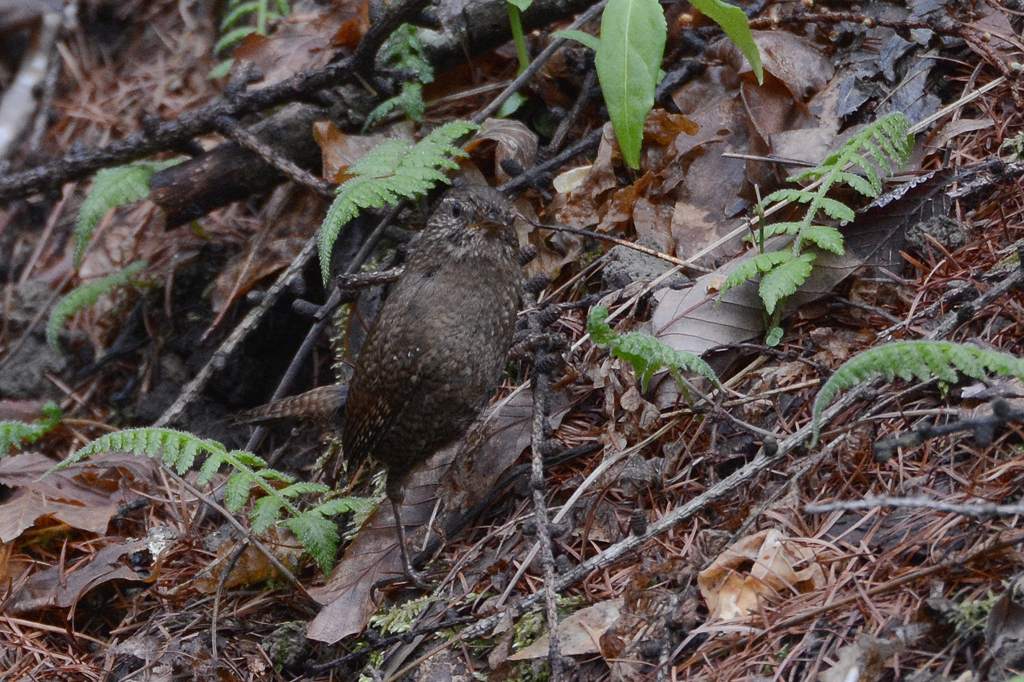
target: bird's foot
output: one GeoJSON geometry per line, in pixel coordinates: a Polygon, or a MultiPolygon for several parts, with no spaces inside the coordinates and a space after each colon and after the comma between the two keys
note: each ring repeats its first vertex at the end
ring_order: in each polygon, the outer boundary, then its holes
{"type": "Polygon", "coordinates": [[[404,573],[406,578],[413,586],[422,591],[427,592],[432,591],[433,587],[430,582],[427,581],[425,574],[417,571],[410,565],[406,565],[404,568],[404,573]]]}
{"type": "Polygon", "coordinates": [[[428,580],[425,574],[410,568],[403,569],[403,575],[381,579],[374,583],[372,587],[373,593],[384,590],[393,586],[403,584],[409,584],[414,588],[423,592],[431,592],[434,586],[428,580]]]}

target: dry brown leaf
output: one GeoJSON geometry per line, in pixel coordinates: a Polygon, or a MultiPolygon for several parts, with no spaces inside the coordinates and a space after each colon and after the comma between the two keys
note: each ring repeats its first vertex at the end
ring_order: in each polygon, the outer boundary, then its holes
{"type": "Polygon", "coordinates": [[[330,3],[325,10],[315,15],[308,14],[293,14],[281,21],[270,37],[252,33],[240,42],[233,55],[237,63],[250,62],[258,68],[263,77],[257,84],[262,88],[279,82],[299,72],[318,68],[327,64],[334,55],[336,46],[351,47],[357,43],[368,26],[367,1],[330,3]]]}
{"type": "MultiPolygon", "coordinates": [[[[229,589],[260,584],[272,579],[279,578],[280,574],[263,552],[250,543],[234,563],[230,574],[224,580],[223,572],[237,547],[235,542],[224,542],[218,547],[216,557],[209,565],[202,575],[196,578],[194,585],[201,593],[214,594],[223,580],[223,589],[229,589]]],[[[287,568],[293,569],[298,565],[302,550],[301,545],[291,533],[279,526],[272,526],[260,539],[287,568]]]]}
{"type": "Polygon", "coordinates": [[[86,562],[69,571],[66,566],[53,566],[31,576],[17,593],[7,610],[10,614],[21,613],[50,607],[67,608],[73,607],[84,594],[98,586],[113,580],[127,580],[147,582],[153,580],[152,575],[140,573],[131,567],[129,557],[133,554],[147,549],[147,539],[142,539],[107,545],[86,562]]]}
{"type": "MultiPolygon", "coordinates": [[[[619,619],[623,606],[623,598],[618,598],[597,603],[579,610],[559,622],[557,628],[561,654],[569,656],[601,653],[601,638],[619,619]]],[[[514,661],[528,660],[548,656],[549,636],[545,634],[526,647],[510,656],[507,660],[514,661]]]]}
{"type": "Polygon", "coordinates": [[[340,183],[347,179],[347,168],[362,157],[371,149],[386,140],[398,137],[411,140],[412,136],[408,126],[393,126],[391,135],[374,134],[366,135],[353,135],[340,130],[331,121],[317,121],[313,127],[313,136],[320,147],[323,160],[322,177],[331,182],[340,183]]]}
{"type": "Polygon", "coordinates": [[[707,604],[712,618],[728,621],[742,619],[759,611],[761,602],[775,600],[782,595],[807,592],[822,587],[825,583],[825,575],[812,549],[799,541],[788,538],[776,529],[769,529],[740,539],[716,558],[712,564],[698,575],[698,586],[707,604]]]}
{"type": "MultiPolygon", "coordinates": [[[[835,70],[832,64],[819,47],[792,33],[785,31],[754,31],[753,35],[761,56],[764,70],[782,82],[797,101],[805,102],[824,88],[833,75],[835,70]]],[[[749,66],[745,61],[740,73],[749,73],[749,66]]]]}
{"type": "Polygon", "coordinates": [[[134,497],[127,489],[127,482],[140,483],[155,482],[156,462],[147,458],[117,453],[104,454],[63,470],[46,474],[55,462],[39,453],[26,453],[0,460],[0,483],[17,488],[0,506],[0,542],[11,542],[42,518],[50,516],[74,528],[100,534],[105,533],[108,522],[117,511],[118,507],[134,497]]]}
{"type": "MultiPolygon", "coordinates": [[[[693,286],[684,290],[662,289],[655,292],[656,304],[651,318],[654,335],[675,349],[701,354],[714,346],[744,342],[763,333],[763,305],[754,283],[749,282],[729,290],[719,298],[715,293],[717,287],[739,263],[753,255],[748,253],[712,272],[697,279],[693,286]]],[[[860,261],[849,255],[841,257],[822,253],[815,262],[812,274],[805,284],[790,298],[786,310],[790,312],[800,306],[825,296],[860,265],[860,261]]]]}
{"type": "Polygon", "coordinates": [[[536,162],[538,147],[538,136],[521,122],[513,119],[500,119],[490,118],[484,121],[480,130],[466,146],[466,151],[474,153],[474,158],[478,158],[481,152],[493,147],[493,157],[494,177],[501,184],[512,178],[505,166],[509,164],[522,170],[532,167],[536,162]]]}
{"type": "Polygon", "coordinates": [[[863,633],[858,636],[854,644],[841,647],[838,651],[838,660],[833,666],[820,675],[820,682],[856,682],[880,679],[890,659],[904,647],[897,642],[881,639],[863,633]]]}

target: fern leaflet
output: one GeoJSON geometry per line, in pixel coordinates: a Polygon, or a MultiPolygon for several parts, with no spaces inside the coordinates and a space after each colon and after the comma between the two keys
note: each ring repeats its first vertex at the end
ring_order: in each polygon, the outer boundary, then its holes
{"type": "Polygon", "coordinates": [[[11,420],[0,421],[0,458],[6,456],[10,450],[17,449],[36,442],[59,424],[63,415],[58,405],[48,401],[42,408],[42,417],[31,423],[11,420]]]}
{"type": "Polygon", "coordinates": [[[232,512],[239,512],[256,493],[262,494],[254,503],[249,515],[253,533],[263,533],[280,520],[293,532],[324,573],[328,573],[332,567],[340,540],[337,525],[330,517],[349,512],[365,515],[377,503],[364,498],[346,497],[319,501],[307,510],[295,506],[298,498],[309,495],[326,495],[331,490],[320,483],[297,482],[288,474],[268,468],[265,460],[255,454],[241,450],[229,451],[219,442],[172,429],[151,427],[124,430],[108,434],[91,442],[51,469],[59,470],[103,452],[118,451],[161,458],[165,465],[182,475],[192,469],[198,456],[203,455],[207,458],[198,471],[197,484],[206,485],[224,464],[231,468],[225,487],[225,506],[232,512]],[[271,485],[271,481],[283,483],[283,488],[271,485]]]}
{"type": "Polygon", "coordinates": [[[816,257],[814,253],[803,253],[798,256],[776,266],[762,277],[759,287],[759,293],[769,314],[773,314],[778,303],[793,294],[807,279],[811,273],[813,263],[816,257]]]}
{"type": "Polygon", "coordinates": [[[789,251],[773,251],[758,254],[741,262],[738,266],[720,286],[720,291],[724,292],[754,278],[759,274],[769,272],[775,267],[791,260],[793,256],[789,251]]]}
{"type": "Polygon", "coordinates": [[[129,285],[148,264],[143,261],[136,261],[122,270],[95,281],[84,284],[78,287],[59,300],[52,311],[46,326],[46,336],[48,344],[55,350],[60,351],[59,342],[59,335],[67,320],[76,313],[95,304],[100,297],[118,288],[129,285]]]}
{"type": "Polygon", "coordinates": [[[889,343],[860,353],[841,365],[818,393],[812,409],[813,444],[818,443],[821,414],[840,392],[876,378],[914,380],[937,378],[949,384],[958,380],[958,373],[978,380],[992,374],[1024,380],[1024,361],[1012,355],[971,345],[940,341],[926,341],[921,340],[889,343]]]}
{"type": "Polygon", "coordinates": [[[325,285],[329,279],[332,250],[341,228],[366,208],[380,208],[393,205],[402,199],[422,196],[439,183],[447,183],[448,179],[442,170],[455,170],[459,165],[453,160],[467,154],[454,143],[461,137],[476,130],[479,126],[467,121],[452,121],[436,129],[414,145],[400,140],[388,140],[376,146],[350,167],[349,171],[352,176],[338,187],[336,197],[329,208],[320,229],[318,243],[322,277],[325,285]]]}
{"type": "Polygon", "coordinates": [[[149,195],[151,178],[154,173],[180,163],[182,159],[177,158],[161,161],[143,161],[98,171],[94,178],[91,189],[80,207],[74,234],[75,243],[74,262],[76,267],[81,263],[81,259],[97,225],[110,210],[144,199],[149,195]]]}
{"type": "Polygon", "coordinates": [[[641,381],[642,390],[646,390],[649,380],[656,372],[667,369],[680,386],[684,385],[681,372],[685,371],[698,374],[708,379],[716,386],[721,386],[716,373],[705,361],[695,354],[673,349],[649,334],[638,332],[619,334],[607,324],[608,310],[602,307],[595,307],[589,313],[587,325],[589,334],[596,345],[608,348],[613,356],[626,361],[631,365],[641,381]]]}

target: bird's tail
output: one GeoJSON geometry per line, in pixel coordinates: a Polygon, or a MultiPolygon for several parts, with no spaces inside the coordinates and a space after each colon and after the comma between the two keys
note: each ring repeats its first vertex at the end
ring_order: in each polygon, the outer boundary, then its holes
{"type": "Polygon", "coordinates": [[[332,384],[315,388],[309,391],[296,395],[287,397],[231,415],[234,423],[259,423],[287,418],[293,418],[326,423],[338,421],[347,398],[347,385],[332,384]]]}

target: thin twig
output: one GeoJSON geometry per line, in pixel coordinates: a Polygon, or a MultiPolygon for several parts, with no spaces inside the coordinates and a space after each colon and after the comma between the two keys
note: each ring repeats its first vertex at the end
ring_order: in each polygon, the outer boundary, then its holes
{"type": "Polygon", "coordinates": [[[315,599],[310,595],[302,584],[286,566],[261,542],[244,526],[237,520],[235,516],[211,497],[205,494],[183,478],[172,471],[167,469],[177,479],[179,484],[192,495],[204,502],[208,506],[214,509],[264,556],[286,581],[290,583],[301,594],[313,603],[317,603],[315,599]]]}
{"type": "Polygon", "coordinates": [[[334,199],[335,193],[330,184],[298,166],[268,145],[230,116],[221,116],[216,119],[217,128],[225,135],[243,147],[248,149],[259,155],[266,162],[297,183],[311,189],[327,199],[334,199]]]}
{"type": "MultiPolygon", "coordinates": [[[[479,124],[497,112],[507,99],[517,92],[525,83],[534,77],[543,66],[566,42],[566,38],[554,38],[548,44],[531,62],[527,68],[521,73],[500,93],[485,107],[474,115],[472,120],[479,124]]],[[[603,9],[608,0],[601,0],[581,14],[567,29],[577,29],[596,17],[603,9]]]]}
{"type": "Polygon", "coordinates": [[[804,511],[811,514],[823,514],[835,511],[859,511],[891,508],[926,509],[966,516],[982,520],[1002,516],[1018,516],[1024,514],[1024,504],[1000,504],[989,502],[983,502],[960,504],[946,502],[922,496],[908,497],[868,496],[859,500],[851,500],[805,505],[804,511]]]}
{"type": "Polygon", "coordinates": [[[548,657],[551,680],[564,680],[564,668],[560,650],[558,631],[557,592],[555,588],[555,568],[552,544],[552,528],[545,494],[544,455],[549,446],[551,429],[549,419],[551,396],[551,375],[562,362],[561,351],[567,346],[564,337],[546,331],[551,323],[558,319],[558,309],[554,306],[537,307],[535,294],[546,285],[546,279],[527,286],[528,303],[534,307],[527,315],[526,339],[522,345],[533,351],[530,382],[532,394],[531,468],[530,478],[537,543],[540,548],[544,586],[543,591],[549,640],[548,657]]]}

